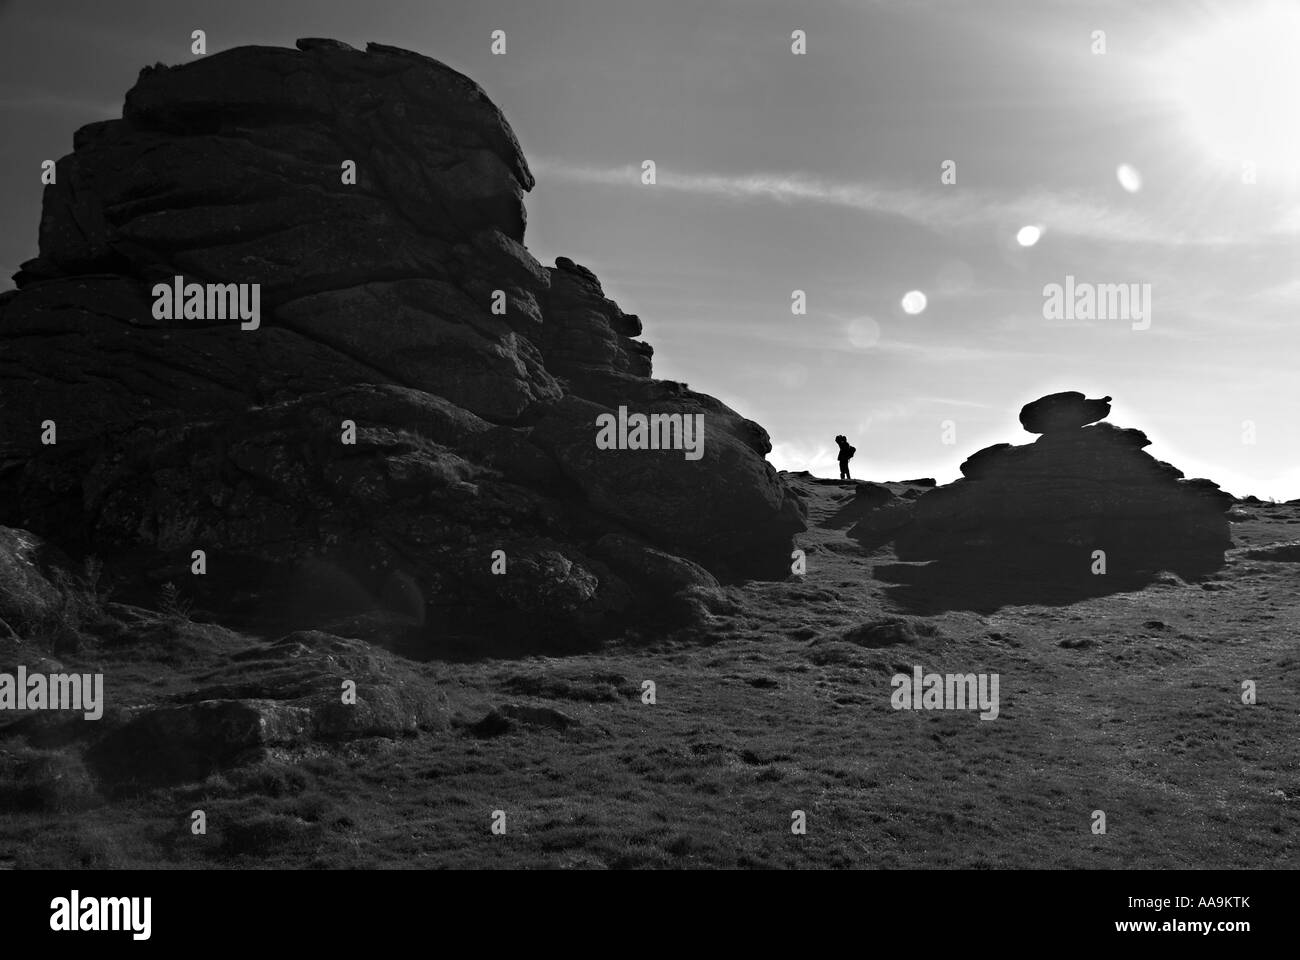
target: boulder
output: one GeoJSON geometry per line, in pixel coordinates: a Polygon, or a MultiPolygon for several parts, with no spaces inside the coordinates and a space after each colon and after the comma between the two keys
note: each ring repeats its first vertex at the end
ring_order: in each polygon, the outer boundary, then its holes
{"type": "Polygon", "coordinates": [[[943,635],[939,628],[929,621],[914,617],[890,616],[849,627],[841,636],[843,641],[860,647],[879,648],[896,645],[919,647],[943,635]]]}
{"type": "Polygon", "coordinates": [[[1022,425],[1028,432],[1045,434],[1051,432],[1069,430],[1101,420],[1109,415],[1111,396],[1089,400],[1081,392],[1069,391],[1047,395],[1024,406],[1020,412],[1019,418],[1022,425]]]}
{"type": "Polygon", "coordinates": [[[174,702],[137,708],[86,752],[87,762],[100,778],[116,790],[201,779],[223,768],[263,757],[267,748],[375,737],[395,737],[444,728],[448,719],[444,695],[412,666],[364,642],[303,630],[232,655],[228,665],[195,678],[195,689],[173,698],[174,702]]]}
{"type": "Polygon", "coordinates": [[[311,725],[308,710],[272,700],[206,700],[191,705],[143,707],[125,725],[109,733],[86,753],[89,766],[102,781],[117,787],[146,787],[185,781],[200,780],[226,766],[238,763],[262,747],[293,742],[303,737],[311,725]]]}
{"type": "Polygon", "coordinates": [[[0,527],[0,623],[15,630],[39,623],[59,611],[67,601],[65,588],[57,583],[66,572],[63,558],[39,537],[26,530],[0,527]]]}
{"type": "Polygon", "coordinates": [[[882,484],[866,481],[858,481],[855,485],[855,492],[854,499],[856,504],[866,506],[870,508],[877,508],[888,504],[896,499],[895,493],[887,487],[882,484]]]}

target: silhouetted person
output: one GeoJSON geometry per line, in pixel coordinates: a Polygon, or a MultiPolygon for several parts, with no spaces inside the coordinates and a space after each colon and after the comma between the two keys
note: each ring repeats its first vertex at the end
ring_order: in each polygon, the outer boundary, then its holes
{"type": "Polygon", "coordinates": [[[856,448],[849,444],[845,436],[839,435],[834,438],[839,447],[839,451],[838,458],[840,466],[840,480],[846,480],[851,479],[849,472],[848,462],[856,452],[856,448]]]}

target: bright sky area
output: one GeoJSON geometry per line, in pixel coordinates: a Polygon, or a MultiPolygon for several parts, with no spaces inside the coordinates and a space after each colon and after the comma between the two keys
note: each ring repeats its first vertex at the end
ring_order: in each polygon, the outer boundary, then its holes
{"type": "Polygon", "coordinates": [[[537,177],[526,243],[544,264],[563,254],[591,267],[624,310],[642,316],[657,375],[714,395],[768,428],[775,466],[836,476],[833,436],[844,432],[856,446],[855,476],[882,480],[929,476],[951,481],[964,457],[989,443],[1030,441],[1015,419],[1022,403],[1058,389],[1114,396],[1111,422],[1146,430],[1153,454],[1240,495],[1300,498],[1300,404],[1296,393],[1300,292],[1300,110],[1300,5],[1279,3],[865,2],[632,2],[628,0],[420,2],[26,2],[0,5],[0,207],[8,213],[0,254],[6,275],[35,253],[40,160],[67,154],[78,125],[119,114],[122,97],[144,64],[186,62],[193,28],[206,30],[210,53],[247,42],[289,46],[301,35],[396,44],[440,59],[477,80],[510,118],[537,177]],[[1045,318],[1045,286],[1075,283],[1151,285],[1151,320],[1045,318]],[[506,55],[490,53],[491,31],[506,31],[506,55]],[[807,314],[792,314],[792,291],[806,292],[807,314]],[[924,293],[924,310],[903,309],[909,291],[924,293]],[[643,161],[656,162],[657,183],[641,183],[643,161]],[[806,32],[806,55],[792,53],[793,31],[806,32]]]}

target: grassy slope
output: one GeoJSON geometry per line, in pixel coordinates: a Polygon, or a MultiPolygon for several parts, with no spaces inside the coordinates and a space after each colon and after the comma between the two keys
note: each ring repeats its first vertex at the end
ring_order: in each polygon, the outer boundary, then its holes
{"type": "MultiPolygon", "coordinates": [[[[500,703],[551,705],[580,722],[568,731],[523,726],[496,738],[478,739],[459,726],[447,734],[354,744],[340,751],[273,755],[263,764],[131,801],[76,809],[76,799],[0,819],[0,866],[547,867],[1296,867],[1300,812],[1300,571],[1296,564],[1236,560],[1208,587],[1172,582],[1060,606],[1011,606],[986,615],[958,609],[932,617],[941,634],[909,645],[868,649],[832,640],[848,627],[896,611],[890,585],[872,579],[872,567],[894,560],[887,547],[867,552],[844,534],[853,488],[799,479],[815,523],[799,544],[809,551],[806,578],[734,588],[742,613],[721,618],[702,636],[611,647],[591,656],[424,666],[441,680],[459,717],[471,723],[500,703]],[[999,672],[1002,716],[984,723],[974,713],[893,711],[889,677],[915,664],[940,672],[999,672]],[[208,836],[191,836],[187,817],[197,807],[209,817],[208,836]],[[790,812],[807,811],[808,835],[791,835],[790,812]],[[1259,703],[1240,703],[1241,680],[1258,682],[1259,703]],[[491,835],[490,814],[506,810],[507,834],[491,835]],[[1091,812],[1106,811],[1107,835],[1091,834],[1091,812]],[[657,704],[641,704],[640,682],[657,684],[657,704]]],[[[1233,528],[1238,547],[1300,537],[1300,506],[1262,506],[1233,528]]],[[[181,677],[147,659],[131,665],[87,657],[68,666],[102,663],[122,697],[173,689],[181,677]]],[[[183,629],[190,670],[205,656],[202,630],[183,629]]]]}

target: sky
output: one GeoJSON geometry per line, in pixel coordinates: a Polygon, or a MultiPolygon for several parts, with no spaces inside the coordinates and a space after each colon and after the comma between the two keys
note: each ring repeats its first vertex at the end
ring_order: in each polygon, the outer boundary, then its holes
{"type": "Polygon", "coordinates": [[[0,176],[0,276],[36,253],[41,161],[68,154],[76,127],[115,115],[142,65],[190,61],[190,31],[205,29],[210,53],[248,43],[291,46],[302,35],[391,43],[440,59],[478,81],[511,121],[539,183],[528,196],[527,247],[546,265],[566,255],[596,271],[608,295],[642,318],[658,376],[716,396],[769,430],[776,467],[836,476],[834,435],[844,433],[857,448],[853,475],[865,479],[956,478],[963,459],[990,443],[1032,441],[1016,420],[1021,405],[1061,389],[1114,397],[1110,422],[1145,430],[1152,454],[1241,496],[1300,499],[1300,322],[1300,109],[1300,2],[1163,2],[767,0],[516,0],[319,2],[10,0],[0,4],[0,176]],[[1051,312],[1046,290],[1131,283],[1150,294],[1149,316],[1051,312]],[[505,31],[506,54],[491,53],[492,31],[505,31]],[[804,291],[806,313],[793,312],[794,291],[804,291]],[[643,183],[643,163],[655,162],[655,183],[643,183]],[[794,31],[804,31],[806,53],[794,53],[794,31]]]}

